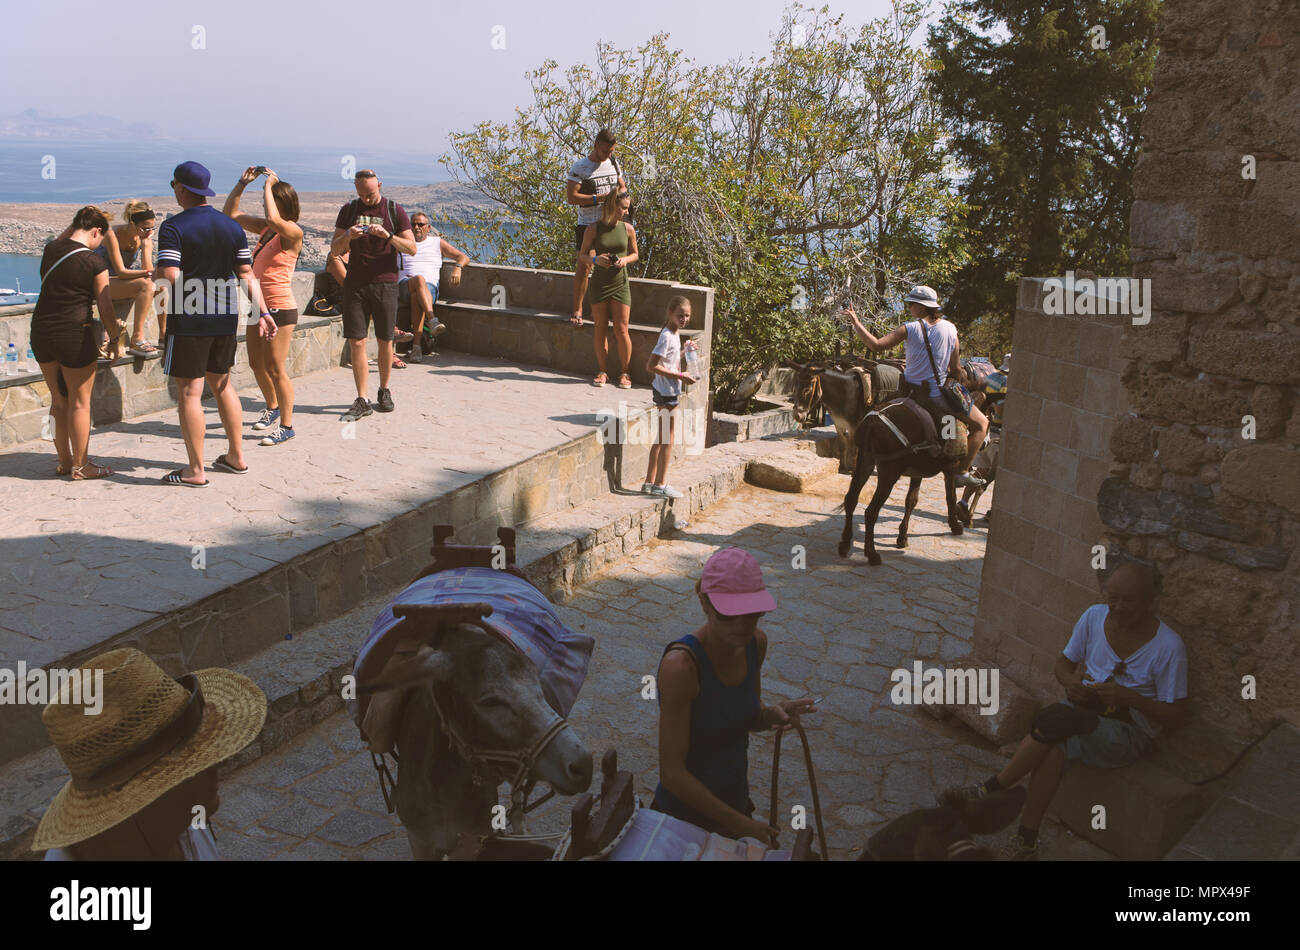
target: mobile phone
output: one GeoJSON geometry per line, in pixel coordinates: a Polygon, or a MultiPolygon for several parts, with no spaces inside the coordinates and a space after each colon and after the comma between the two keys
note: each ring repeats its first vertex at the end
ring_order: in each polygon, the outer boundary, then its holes
{"type": "Polygon", "coordinates": [[[266,173],[268,169],[264,166],[259,165],[254,168],[255,175],[261,175],[266,173]]]}
{"type": "Polygon", "coordinates": [[[370,225],[359,225],[360,229],[363,233],[367,233],[370,229],[370,225]]]}

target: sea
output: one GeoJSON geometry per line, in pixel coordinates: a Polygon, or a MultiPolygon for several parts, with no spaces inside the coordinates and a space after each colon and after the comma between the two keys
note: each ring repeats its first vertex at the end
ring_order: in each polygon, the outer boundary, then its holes
{"type": "Polygon", "coordinates": [[[46,139],[0,140],[0,202],[46,202],[91,203],[133,196],[167,195],[173,167],[188,159],[202,162],[212,173],[214,189],[223,194],[249,165],[267,165],[299,191],[351,191],[354,169],[373,167],[386,185],[425,185],[450,178],[435,154],[352,148],[238,146],[227,144],[205,146],[175,142],[124,143],[108,142],[62,142],[46,139]]]}
{"type": "MultiPolygon", "coordinates": [[[[355,168],[375,168],[386,186],[425,185],[451,178],[434,154],[385,149],[348,148],[199,145],[170,142],[128,143],[106,142],[78,142],[44,140],[0,140],[0,203],[52,202],[92,203],[128,197],[167,194],[173,168],[186,159],[201,161],[212,173],[215,190],[222,194],[249,165],[266,165],[300,191],[350,191],[355,168]]],[[[39,291],[39,255],[0,253],[0,289],[39,291]]],[[[454,244],[462,234],[444,222],[435,221],[433,226],[454,244]]]]}

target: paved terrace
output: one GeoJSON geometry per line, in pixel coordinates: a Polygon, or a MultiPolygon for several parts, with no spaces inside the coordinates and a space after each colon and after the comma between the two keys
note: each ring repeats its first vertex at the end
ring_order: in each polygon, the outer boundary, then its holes
{"type": "MultiPolygon", "coordinates": [[[[925,482],[907,553],[885,546],[883,567],[870,570],[858,549],[847,562],[834,556],[841,518],[829,513],[842,496],[847,479],[835,474],[816,483],[809,494],[790,495],[744,485],[703,512],[680,534],[657,540],[583,586],[559,610],[565,621],[597,638],[589,677],[570,718],[594,755],[617,747],[621,766],[637,774],[637,796],[648,805],[657,777],[656,704],[641,698],[642,675],[654,673],[664,644],[698,627],[702,617],[693,586],[705,558],[720,546],[739,545],[758,555],[779,607],[763,624],[771,640],[763,681],[765,700],[816,696],[824,700],[808,728],[833,859],[855,858],[863,842],[889,820],[915,808],[934,806],[937,786],[982,780],[1005,760],[990,745],[953,720],[937,721],[917,708],[894,706],[889,699],[889,672],[922,657],[955,665],[969,652],[986,531],[979,524],[960,538],[950,536],[941,518],[943,485],[937,479],[925,482]],[[806,546],[807,570],[792,569],[793,545],[806,546]]],[[[235,859],[410,859],[404,830],[384,809],[370,760],[347,714],[339,713],[224,779],[215,824],[223,856],[235,859]]],[[[1042,858],[1097,861],[1109,856],[1048,817],[1042,828],[1042,858]]],[[[812,806],[796,737],[785,739],[780,813],[788,824],[792,804],[812,806]]],[[[766,814],[772,742],[756,735],[750,742],[750,791],[760,814],[766,814]]],[[[556,799],[529,818],[531,831],[562,831],[572,799],[556,799]]],[[[890,539],[902,514],[903,485],[882,513],[878,536],[890,539]]],[[[376,600],[337,621],[362,629],[384,603],[376,600]]]]}
{"type": "MultiPolygon", "coordinates": [[[[649,389],[592,388],[586,378],[459,353],[444,353],[391,375],[396,412],[372,415],[349,427],[338,420],[355,397],[350,368],[320,372],[296,379],[295,440],[278,447],[260,447],[250,425],[263,404],[257,390],[241,390],[245,412],[244,444],[249,473],[241,476],[208,469],[209,486],[199,489],[164,486],[158,479],[186,463],[175,408],[92,430],[91,457],[117,470],[111,479],[83,483],[55,477],[53,443],[36,441],[0,454],[0,489],[4,499],[3,558],[0,562],[0,664],[44,665],[103,643],[114,635],[220,592],[325,544],[388,521],[433,499],[593,432],[599,411],[626,401],[631,412],[650,403],[649,389]]],[[[206,406],[208,466],[226,447],[214,404],[206,406]]],[[[375,398],[379,378],[372,368],[370,398],[375,398]]],[[[629,471],[627,478],[639,487],[642,471],[629,471]]],[[[475,515],[455,519],[462,526],[475,515]]],[[[427,528],[419,540],[427,548],[427,528]]]]}

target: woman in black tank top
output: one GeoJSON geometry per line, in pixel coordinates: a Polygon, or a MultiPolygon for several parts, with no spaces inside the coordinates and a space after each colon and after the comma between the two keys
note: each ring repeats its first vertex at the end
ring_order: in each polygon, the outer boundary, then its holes
{"type": "Polygon", "coordinates": [[[99,209],[89,205],[80,209],[64,236],[47,245],[41,266],[41,292],[32,316],[31,346],[52,397],[50,415],[54,421],[54,441],[59,460],[56,475],[67,475],[77,481],[111,476],[112,470],[89,461],[90,406],[97,365],[90,304],[97,301],[112,336],[121,331],[109,294],[107,266],[93,251],[101,245],[110,228],[107,216],[99,209]]]}

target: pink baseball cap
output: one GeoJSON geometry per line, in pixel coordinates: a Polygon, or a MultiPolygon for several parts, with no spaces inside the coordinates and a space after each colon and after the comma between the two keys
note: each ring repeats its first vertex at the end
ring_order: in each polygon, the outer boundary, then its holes
{"type": "Polygon", "coordinates": [[[777,603],[765,587],[760,566],[754,557],[740,548],[730,547],[715,552],[706,562],[701,579],[701,591],[707,595],[716,611],[726,617],[773,611],[777,603]]]}

